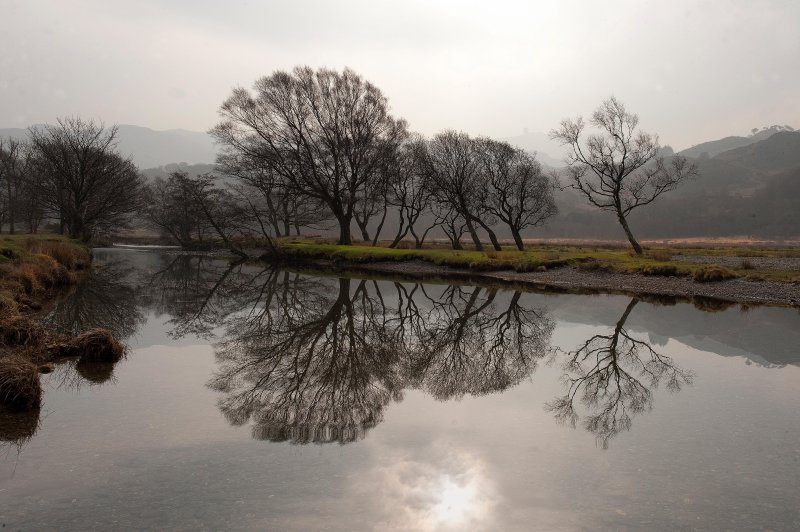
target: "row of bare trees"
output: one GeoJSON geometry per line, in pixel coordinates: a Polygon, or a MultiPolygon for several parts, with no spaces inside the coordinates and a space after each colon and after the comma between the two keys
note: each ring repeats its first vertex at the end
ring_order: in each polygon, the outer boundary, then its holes
{"type": "Polygon", "coordinates": [[[24,225],[28,232],[35,233],[44,221],[53,220],[57,225],[58,231],[87,241],[99,233],[128,225],[142,205],[144,198],[144,181],[133,162],[117,152],[117,127],[106,128],[101,124],[76,118],[58,119],[57,124],[29,128],[27,139],[0,139],[0,179],[3,184],[1,221],[13,233],[24,225]]]}
{"type": "MultiPolygon", "coordinates": [[[[363,240],[377,243],[389,213],[399,221],[391,246],[410,236],[420,248],[431,230],[437,227],[448,236],[454,248],[460,248],[462,236],[467,235],[478,250],[483,249],[482,232],[497,251],[501,247],[495,231],[498,225],[506,226],[518,248],[523,249],[523,231],[543,224],[557,212],[554,197],[558,175],[546,175],[534,156],[506,143],[447,130],[428,140],[409,132],[405,121],[391,116],[387,99],[379,89],[347,68],[343,72],[299,67],[290,72],[278,72],[257,81],[252,92],[238,87],[220,108],[221,121],[211,132],[223,149],[218,161],[220,171],[241,187],[235,191],[246,198],[261,198],[263,206],[248,205],[253,212],[267,213],[265,219],[283,219],[284,230],[272,223],[272,235],[288,234],[289,226],[324,225],[327,218],[337,222],[340,244],[351,244],[351,226],[355,221],[363,240]],[[296,210],[299,205],[310,207],[301,213],[296,210]]],[[[660,155],[658,137],[638,130],[638,118],[611,96],[592,116],[590,122],[599,132],[585,136],[583,119],[566,120],[550,136],[571,148],[566,170],[567,185],[582,193],[593,206],[614,212],[636,253],[642,252],[629,226],[628,214],[698,174],[695,167],[677,155],[667,164],[660,155]]]]}
{"type": "MultiPolygon", "coordinates": [[[[519,249],[523,249],[523,232],[547,222],[557,211],[554,197],[558,176],[546,174],[534,156],[505,142],[448,130],[427,139],[409,132],[406,122],[391,115],[387,99],[378,88],[348,68],[343,71],[299,67],[290,72],[278,71],[257,81],[253,92],[237,87],[220,108],[221,122],[210,131],[221,147],[217,175],[189,176],[178,171],[146,188],[135,165],[116,151],[117,129],[76,118],[58,120],[57,125],[30,128],[27,142],[11,140],[0,142],[0,173],[3,207],[0,219],[13,232],[21,221],[34,233],[43,220],[56,220],[60,232],[87,240],[97,233],[126,226],[143,206],[149,223],[183,246],[197,246],[214,239],[237,251],[242,237],[258,237],[272,246],[272,237],[299,234],[302,228],[328,229],[330,221],[338,226],[339,244],[352,244],[351,227],[355,222],[363,240],[377,243],[388,217],[398,222],[391,246],[410,236],[419,248],[433,229],[439,228],[458,249],[465,234],[480,251],[483,232],[495,250],[501,250],[496,227],[505,226],[519,249]]],[[[592,115],[590,122],[600,133],[585,135],[583,119],[565,120],[550,136],[570,147],[566,172],[570,186],[583,194],[591,205],[614,213],[637,254],[642,251],[628,224],[628,215],[698,173],[684,157],[672,157],[668,164],[659,154],[658,137],[638,130],[638,118],[612,96],[592,115]]]]}
{"type": "Polygon", "coordinates": [[[447,130],[428,140],[409,132],[405,121],[391,116],[387,99],[379,89],[347,68],[342,72],[301,67],[290,72],[277,72],[256,82],[254,93],[238,87],[220,109],[222,120],[211,132],[222,147],[217,167],[228,182],[224,185],[259,222],[255,227],[276,236],[289,234],[290,227],[325,227],[328,220],[335,221],[339,231],[338,244],[352,244],[351,227],[356,224],[363,240],[377,243],[388,215],[399,220],[391,247],[410,235],[420,248],[431,230],[439,226],[458,249],[461,238],[467,232],[478,249],[483,249],[478,231],[485,231],[496,250],[501,248],[493,228],[498,222],[507,225],[518,247],[522,249],[522,230],[542,224],[556,212],[553,180],[545,175],[535,157],[508,144],[485,138],[472,138],[462,133],[447,130]]]}

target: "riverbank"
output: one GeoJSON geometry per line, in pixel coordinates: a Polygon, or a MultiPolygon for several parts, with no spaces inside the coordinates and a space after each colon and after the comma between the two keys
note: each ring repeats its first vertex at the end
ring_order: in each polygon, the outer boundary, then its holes
{"type": "Polygon", "coordinates": [[[52,371],[55,363],[76,358],[85,363],[114,363],[123,357],[123,347],[111,334],[103,330],[92,330],[73,337],[43,327],[36,318],[51,301],[81,279],[81,274],[91,268],[91,253],[85,245],[57,235],[2,235],[0,239],[0,407],[19,409],[34,409],[39,407],[41,400],[41,386],[39,374],[52,371]]]}
{"type": "Polygon", "coordinates": [[[752,305],[758,304],[800,307],[800,250],[793,248],[668,248],[650,249],[641,257],[618,248],[555,246],[542,246],[526,251],[483,251],[436,249],[412,250],[362,246],[344,246],[296,241],[282,242],[281,247],[284,260],[336,271],[357,271],[420,278],[457,279],[511,284],[571,291],[587,291],[677,297],[700,301],[711,299],[752,305]]]}

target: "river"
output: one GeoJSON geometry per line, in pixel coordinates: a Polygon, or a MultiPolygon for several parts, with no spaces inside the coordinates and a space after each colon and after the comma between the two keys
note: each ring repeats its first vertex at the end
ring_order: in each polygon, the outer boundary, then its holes
{"type": "Polygon", "coordinates": [[[800,314],[796,309],[737,306],[704,299],[691,304],[663,298],[521,292],[491,287],[324,275],[152,251],[95,249],[96,272],[60,301],[45,319],[53,326],[74,332],[97,326],[109,328],[129,347],[126,358],[115,366],[85,367],[67,362],[46,376],[43,409],[26,416],[0,415],[0,521],[9,530],[161,529],[385,530],[800,529],[800,314]]]}

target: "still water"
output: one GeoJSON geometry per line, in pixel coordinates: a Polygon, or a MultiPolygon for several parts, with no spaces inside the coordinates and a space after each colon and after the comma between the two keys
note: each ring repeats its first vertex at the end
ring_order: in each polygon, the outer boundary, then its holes
{"type": "Polygon", "coordinates": [[[744,308],[707,301],[684,303],[662,299],[519,292],[488,287],[322,276],[203,258],[127,250],[97,250],[96,261],[104,266],[57,305],[47,318],[54,325],[74,332],[97,325],[111,329],[128,344],[128,356],[113,368],[64,364],[47,377],[44,406],[31,416],[0,416],[0,521],[8,530],[168,529],[371,530],[480,530],[687,529],[788,530],[800,528],[800,312],[781,308],[744,308]]]}

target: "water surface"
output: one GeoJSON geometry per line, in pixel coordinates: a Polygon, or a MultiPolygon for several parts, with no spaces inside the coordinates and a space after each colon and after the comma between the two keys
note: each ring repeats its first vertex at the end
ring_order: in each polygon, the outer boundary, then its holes
{"type": "Polygon", "coordinates": [[[31,416],[0,415],[0,522],[10,529],[73,530],[124,528],[328,530],[365,530],[798,529],[800,523],[800,315],[796,310],[763,307],[746,309],[710,301],[683,303],[661,299],[517,292],[488,287],[332,277],[159,252],[100,250],[95,255],[103,267],[56,306],[47,319],[64,330],[77,331],[96,325],[110,328],[129,345],[128,357],[114,367],[89,367],[69,362],[47,377],[43,410],[31,416]]]}

